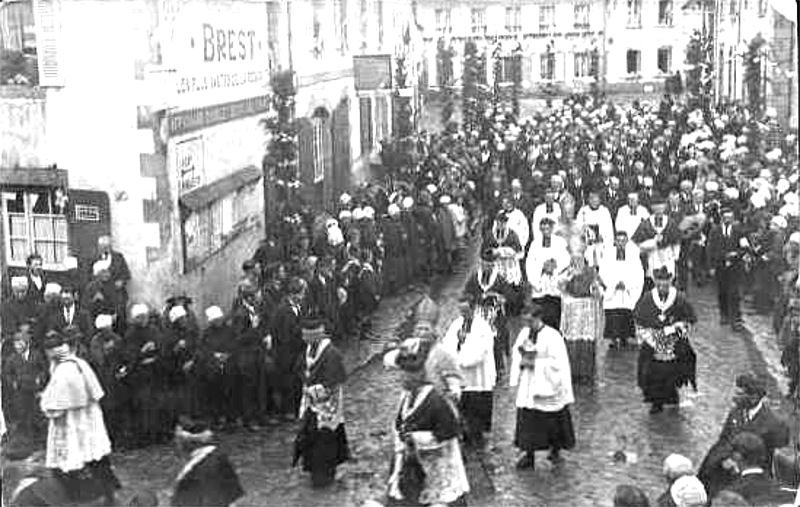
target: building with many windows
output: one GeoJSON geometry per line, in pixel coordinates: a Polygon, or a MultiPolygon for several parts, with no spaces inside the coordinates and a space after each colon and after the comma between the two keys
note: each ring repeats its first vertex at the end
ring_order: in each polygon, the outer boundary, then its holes
{"type": "Polygon", "coordinates": [[[9,273],[24,269],[25,260],[32,251],[44,255],[45,268],[56,275],[66,269],[66,255],[77,256],[84,271],[90,269],[99,235],[110,232],[133,271],[131,298],[160,304],[166,296],[184,293],[194,296],[198,306],[230,303],[242,262],[253,253],[264,233],[264,185],[262,163],[267,139],[260,123],[271,104],[270,77],[279,69],[295,69],[297,90],[296,113],[300,120],[299,169],[304,191],[318,208],[327,205],[335,192],[357,178],[391,125],[390,84],[356,92],[353,55],[379,55],[386,61],[411,48],[400,34],[416,29],[410,4],[375,0],[296,0],[291,2],[254,0],[6,0],[0,3],[0,220],[0,266],[5,284],[9,273]]]}
{"type": "MultiPolygon", "coordinates": [[[[471,39],[476,41],[484,57],[490,62],[494,56],[509,60],[515,52],[519,53],[523,88],[535,94],[559,92],[586,91],[595,79],[609,92],[649,93],[659,91],[666,77],[681,69],[686,45],[692,28],[700,19],[693,12],[681,10],[672,0],[581,0],[568,2],[561,0],[506,0],[476,1],[422,0],[420,9],[426,50],[428,84],[441,87],[442,81],[437,79],[437,46],[448,45],[455,53],[453,73],[457,80],[461,76],[464,41],[471,39]]],[[[486,65],[486,80],[491,81],[493,65],[486,65]]],[[[513,73],[502,70],[500,79],[505,80],[513,73]]]]}

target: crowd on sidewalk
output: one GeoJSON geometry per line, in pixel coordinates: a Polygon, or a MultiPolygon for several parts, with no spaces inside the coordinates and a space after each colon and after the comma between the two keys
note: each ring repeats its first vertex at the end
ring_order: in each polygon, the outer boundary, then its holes
{"type": "MultiPolygon", "coordinates": [[[[333,483],[337,466],[350,458],[342,406],[346,373],[340,348],[370,333],[370,316],[381,299],[438,274],[452,273],[471,234],[481,235],[480,259],[465,286],[461,315],[442,338],[436,334],[436,318],[422,319],[385,362],[403,371],[401,408],[393,424],[397,438],[388,487],[388,502],[400,505],[463,504],[470,489],[461,449],[481,449],[491,428],[493,391],[499,378],[518,387],[515,444],[522,452],[518,469],[536,468],[535,452],[547,450],[550,462],[563,463],[561,452],[576,446],[569,407],[574,401],[571,383],[593,380],[595,348],[604,335],[615,346],[639,345],[639,386],[654,415],[677,403],[680,386],[697,386],[690,336],[696,318],[685,293],[714,279],[722,325],[742,330],[741,294],[751,291],[758,309],[776,308],[789,374],[800,372],[797,350],[797,272],[799,211],[796,137],[782,133],[771,111],[760,117],[737,105],[697,110],[667,97],[658,104],[621,106],[583,94],[535,117],[519,118],[509,109],[495,107],[465,129],[449,124],[442,133],[420,135],[411,164],[389,178],[388,189],[371,183],[341,196],[331,212],[314,213],[290,200],[252,258],[244,263],[232,308],[213,306],[194,312],[191,295],[175,295],[161,308],[128,299],[129,275],[124,257],[103,237],[90,279],[62,287],[49,282],[37,254],[29,258],[27,275],[10,280],[12,296],[3,301],[3,411],[10,423],[8,452],[24,454],[48,427],[48,464],[68,474],[86,467],[110,492],[117,486],[107,459],[111,449],[150,445],[173,437],[175,425],[258,431],[263,424],[299,421],[294,456],[318,488],[333,483]],[[54,439],[72,405],[45,404],[84,379],[84,404],[72,400],[93,421],[92,452],[82,454],[54,439]],[[522,332],[512,340],[509,320],[521,318],[522,332]],[[107,426],[110,440],[95,434],[107,426]],[[105,423],[94,420],[100,408],[105,423]]],[[[685,457],[669,457],[664,469],[671,486],[658,505],[704,505],[717,495],[739,495],[752,505],[785,499],[768,466],[774,450],[789,443],[781,422],[770,418],[763,380],[745,374],[737,378],[737,399],[720,437],[695,477],[685,457]]],[[[641,505],[634,488],[619,489],[618,505],[641,505]]],[[[86,431],[85,421],[67,421],[86,431]]]]}

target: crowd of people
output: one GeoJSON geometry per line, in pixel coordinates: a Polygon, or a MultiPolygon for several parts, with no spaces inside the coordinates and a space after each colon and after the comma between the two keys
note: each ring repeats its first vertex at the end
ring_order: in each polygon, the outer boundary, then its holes
{"type": "MultiPolygon", "coordinates": [[[[577,443],[569,408],[574,402],[573,383],[594,380],[596,347],[605,337],[612,347],[639,347],[638,386],[654,415],[679,402],[679,389],[697,386],[691,328],[698,321],[689,296],[696,287],[715,281],[721,325],[743,331],[742,295],[750,296],[757,311],[773,311],[795,397],[800,373],[798,270],[800,232],[796,138],[782,134],[771,112],[758,119],[737,105],[700,111],[666,98],[658,104],[621,106],[582,94],[524,120],[501,108],[489,111],[470,131],[449,124],[442,133],[421,135],[410,164],[384,188],[370,183],[340,197],[332,213],[314,213],[293,205],[281,210],[281,221],[243,266],[233,306],[205,308],[202,326],[188,295],[175,296],[161,309],[128,299],[129,273],[123,257],[102,237],[90,279],[60,286],[48,282],[36,254],[29,258],[27,275],[11,279],[12,297],[3,302],[3,411],[9,419],[11,440],[30,446],[49,417],[48,434],[54,432],[54,408],[37,403],[37,395],[54,388],[52,363],[67,362],[85,376],[86,363],[100,380],[85,396],[100,405],[114,448],[139,447],[173,438],[175,425],[189,426],[199,421],[215,431],[298,420],[295,457],[318,488],[333,483],[337,466],[350,458],[342,406],[346,373],[342,349],[370,334],[370,317],[381,298],[447,273],[465,259],[468,238],[480,237],[479,259],[467,279],[456,321],[440,323],[436,305],[427,299],[417,306],[413,327],[384,361],[403,372],[401,408],[393,422],[396,437],[386,500],[395,505],[463,505],[470,488],[462,454],[482,449],[492,425],[494,389],[501,380],[517,388],[515,446],[520,449],[519,470],[535,468],[537,450],[555,464],[577,443]]],[[[669,488],[657,505],[728,505],[718,499],[738,495],[751,505],[786,500],[768,467],[774,450],[789,444],[787,426],[769,412],[763,380],[747,375],[738,378],[736,403],[718,441],[696,473],[686,458],[672,455],[664,462],[669,488]]],[[[111,447],[102,441],[98,451],[82,460],[113,486],[116,481],[106,459],[111,447]]],[[[647,505],[635,487],[621,487],[614,498],[617,505],[647,505]]]]}

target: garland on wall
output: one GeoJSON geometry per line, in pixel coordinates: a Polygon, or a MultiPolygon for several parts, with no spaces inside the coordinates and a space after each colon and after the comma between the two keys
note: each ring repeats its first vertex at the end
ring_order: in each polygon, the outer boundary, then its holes
{"type": "Polygon", "coordinates": [[[766,43],[765,39],[758,33],[749,44],[746,52],[744,56],[744,83],[747,96],[747,102],[748,108],[754,118],[760,117],[763,111],[764,105],[762,87],[764,82],[764,78],[762,70],[763,66],[762,60],[764,47],[766,43]]]}
{"type": "Polygon", "coordinates": [[[295,102],[296,90],[294,82],[294,74],[290,71],[283,71],[275,74],[270,81],[273,93],[271,100],[271,111],[269,116],[260,122],[268,137],[267,149],[263,162],[269,180],[274,183],[276,192],[275,201],[276,210],[280,216],[286,211],[287,207],[292,200],[294,190],[300,186],[297,158],[298,149],[297,134],[297,125],[295,117],[295,102]]]}
{"type": "Polygon", "coordinates": [[[462,100],[462,127],[465,132],[472,132],[476,127],[479,116],[479,87],[478,89],[480,65],[477,46],[473,40],[466,40],[464,47],[464,60],[463,77],[462,100]]]}
{"type": "Polygon", "coordinates": [[[713,43],[712,38],[698,30],[695,30],[689,40],[686,50],[686,59],[687,67],[685,81],[685,90],[688,95],[689,105],[702,108],[704,110],[708,109],[712,93],[713,83],[713,63],[712,59],[713,43]]]}

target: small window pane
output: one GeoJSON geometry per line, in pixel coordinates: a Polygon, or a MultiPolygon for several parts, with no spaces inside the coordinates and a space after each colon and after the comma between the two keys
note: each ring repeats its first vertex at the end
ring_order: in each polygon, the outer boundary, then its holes
{"type": "MultiPolygon", "coordinates": [[[[16,192],[16,197],[6,200],[6,209],[8,213],[25,213],[24,197],[23,199],[24,194],[21,192],[16,192]]],[[[4,194],[4,200],[6,195],[15,195],[12,193],[4,194]]]]}
{"type": "Polygon", "coordinates": [[[40,191],[30,194],[32,212],[35,214],[50,214],[51,210],[50,193],[46,191],[40,191]]]}
{"type": "Polygon", "coordinates": [[[27,228],[27,223],[25,219],[24,215],[13,215],[9,217],[9,222],[10,230],[9,232],[11,237],[27,237],[28,233],[27,228]]]}
{"type": "Polygon", "coordinates": [[[54,217],[53,220],[54,236],[57,240],[62,241],[68,241],[67,222],[66,218],[62,217],[54,217]]]}
{"type": "Polygon", "coordinates": [[[53,224],[53,220],[49,217],[34,217],[34,237],[36,240],[45,239],[54,239],[53,224]]]}
{"type": "Polygon", "coordinates": [[[10,241],[11,253],[11,260],[14,262],[25,262],[25,261],[29,254],[28,245],[27,240],[23,239],[13,239],[10,241]]]}

